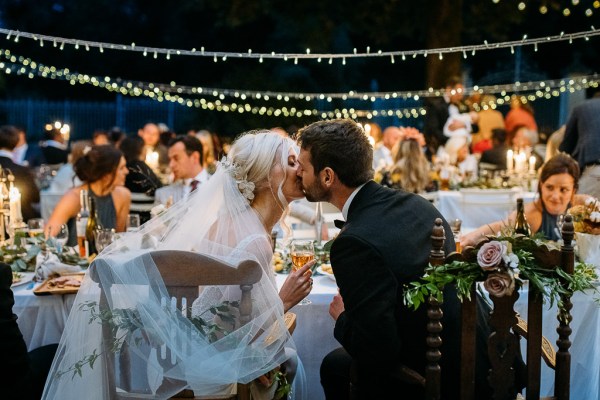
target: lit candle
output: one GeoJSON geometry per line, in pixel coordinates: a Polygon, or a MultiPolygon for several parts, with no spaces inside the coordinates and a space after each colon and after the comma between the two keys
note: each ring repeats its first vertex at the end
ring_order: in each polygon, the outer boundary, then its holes
{"type": "Polygon", "coordinates": [[[11,187],[9,194],[9,210],[10,224],[13,225],[22,222],[21,205],[21,195],[19,191],[16,187],[11,187]]]}
{"type": "Polygon", "coordinates": [[[513,170],[513,150],[511,149],[510,148],[507,152],[507,170],[510,174],[513,170]]]}
{"type": "Polygon", "coordinates": [[[536,160],[535,156],[531,156],[529,159],[529,171],[530,173],[534,173],[535,171],[535,166],[536,160]]]}
{"type": "Polygon", "coordinates": [[[156,170],[158,169],[158,163],[159,157],[158,153],[153,151],[154,152],[149,152],[146,154],[146,158],[145,162],[151,169],[156,170]]]}

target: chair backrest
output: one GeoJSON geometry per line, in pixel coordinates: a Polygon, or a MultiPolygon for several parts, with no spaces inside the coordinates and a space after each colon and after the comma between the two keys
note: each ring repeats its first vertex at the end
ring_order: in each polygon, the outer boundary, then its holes
{"type": "MultiPolygon", "coordinates": [[[[516,290],[512,296],[498,297],[490,295],[494,308],[489,320],[491,332],[487,342],[491,368],[488,378],[495,399],[506,399],[511,398],[510,390],[516,379],[516,372],[513,367],[515,358],[519,356],[518,321],[514,306],[520,295],[516,290]]],[[[539,399],[540,393],[542,347],[549,344],[542,341],[542,297],[532,284],[528,291],[527,375],[527,399],[539,399]]],[[[475,283],[471,289],[471,300],[467,299],[462,302],[460,381],[460,400],[474,399],[475,385],[476,323],[476,294],[475,283]]],[[[557,316],[559,337],[557,344],[554,398],[564,400],[569,399],[570,381],[570,345],[569,336],[571,332],[569,325],[571,319],[570,310],[572,306],[569,295],[564,294],[561,299],[564,303],[564,308],[557,316]]],[[[429,299],[428,350],[427,354],[426,381],[427,399],[440,399],[444,389],[440,387],[441,371],[439,366],[441,338],[441,306],[435,299],[429,299]]],[[[574,234],[572,218],[568,215],[562,229],[564,243],[559,251],[542,248],[534,254],[540,268],[553,268],[557,266],[567,273],[572,275],[574,267],[574,255],[572,242],[574,234]]],[[[472,260],[476,255],[475,248],[465,248],[462,254],[456,252],[445,256],[443,248],[445,236],[442,220],[438,218],[435,222],[432,234],[432,248],[429,261],[433,265],[439,265],[457,260],[472,260]]]]}
{"type": "MultiPolygon", "coordinates": [[[[213,285],[225,286],[230,285],[235,286],[239,285],[241,292],[239,308],[240,318],[239,324],[243,325],[250,321],[252,310],[252,303],[251,292],[253,285],[261,279],[262,269],[256,261],[250,260],[242,261],[236,268],[224,262],[206,255],[187,251],[169,250],[163,250],[149,253],[161,276],[173,304],[186,316],[193,302],[198,296],[200,286],[213,285]]],[[[125,397],[121,394],[117,396],[115,377],[115,355],[108,350],[103,352],[103,358],[106,364],[108,391],[111,399],[125,397]]],[[[108,268],[108,264],[93,262],[90,272],[92,279],[101,284],[96,272],[97,268],[108,268]]],[[[107,295],[110,296],[110,288],[101,286],[100,308],[106,307],[108,303],[107,295]]],[[[103,338],[110,340],[113,333],[109,324],[102,324],[103,338]]],[[[119,381],[129,383],[130,377],[121,375],[119,381]]],[[[157,290],[158,288],[151,284],[151,290],[157,290]]],[[[148,257],[147,253],[138,257],[148,257]]],[[[122,364],[124,360],[118,360],[122,364]]],[[[121,389],[130,389],[126,387],[121,389]]]]}

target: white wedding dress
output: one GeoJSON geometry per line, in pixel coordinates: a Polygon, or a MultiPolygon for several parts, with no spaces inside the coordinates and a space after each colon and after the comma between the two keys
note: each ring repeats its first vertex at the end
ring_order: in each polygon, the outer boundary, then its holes
{"type": "MultiPolygon", "coordinates": [[[[246,383],[282,364],[296,351],[283,319],[283,305],[279,297],[271,266],[272,250],[270,240],[257,215],[241,192],[228,164],[220,163],[213,177],[191,195],[141,227],[138,232],[127,233],[107,248],[97,259],[96,263],[107,263],[110,268],[97,268],[98,276],[104,287],[112,286],[108,310],[99,310],[97,306],[100,296],[99,286],[87,273],[69,316],[43,395],[43,399],[107,399],[106,370],[101,356],[96,357],[101,351],[101,329],[99,311],[115,319],[120,315],[128,316],[122,321],[135,323],[135,334],[126,335],[127,327],[122,323],[116,331],[116,337],[123,336],[125,345],[114,351],[129,352],[130,366],[116,362],[116,369],[127,368],[135,391],[153,394],[158,398],[167,398],[188,387],[201,395],[221,393],[236,382],[246,383]],[[210,255],[235,266],[242,260],[254,259],[263,267],[262,279],[252,288],[252,320],[212,342],[198,333],[193,324],[179,313],[170,311],[160,299],[148,291],[149,283],[159,282],[162,294],[166,296],[164,285],[148,252],[165,249],[192,251],[210,255]],[[166,364],[148,342],[153,345],[159,344],[173,354],[171,362],[166,364]],[[279,338],[268,341],[262,340],[273,328],[282,333],[279,338]]],[[[192,310],[193,315],[201,314],[209,307],[239,298],[239,287],[204,287],[192,310]]],[[[292,393],[302,398],[304,380],[301,364],[297,371],[292,393]]]]}

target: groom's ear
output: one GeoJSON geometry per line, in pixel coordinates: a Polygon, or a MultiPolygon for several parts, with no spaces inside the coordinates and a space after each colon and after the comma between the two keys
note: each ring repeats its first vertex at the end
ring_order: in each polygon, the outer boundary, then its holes
{"type": "Polygon", "coordinates": [[[334,183],[336,179],[336,176],[334,171],[329,167],[325,167],[321,172],[321,180],[323,185],[327,187],[331,187],[334,183]]]}

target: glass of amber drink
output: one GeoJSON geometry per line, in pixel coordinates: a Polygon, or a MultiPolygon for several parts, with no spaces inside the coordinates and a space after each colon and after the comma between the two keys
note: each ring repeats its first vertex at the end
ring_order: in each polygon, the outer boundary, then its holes
{"type": "MultiPolygon", "coordinates": [[[[315,258],[314,244],[312,240],[300,240],[296,239],[291,241],[291,249],[290,253],[292,260],[292,269],[295,271],[299,269],[307,263],[311,261],[315,258]]],[[[297,304],[304,305],[311,304],[312,302],[306,298],[297,304]]]]}

